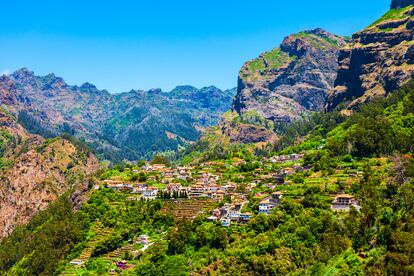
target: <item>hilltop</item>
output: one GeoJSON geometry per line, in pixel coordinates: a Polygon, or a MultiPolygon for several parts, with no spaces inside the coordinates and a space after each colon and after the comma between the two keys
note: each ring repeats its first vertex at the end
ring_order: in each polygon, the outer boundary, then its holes
{"type": "Polygon", "coordinates": [[[315,29],[294,34],[285,38],[279,47],[262,54],[257,58],[245,63],[240,72],[236,98],[233,104],[233,110],[243,117],[254,111],[261,117],[273,123],[276,128],[292,122],[313,111],[323,111],[328,92],[333,87],[338,67],[337,61],[340,48],[344,46],[347,40],[339,36],[327,32],[321,29],[315,29]]]}

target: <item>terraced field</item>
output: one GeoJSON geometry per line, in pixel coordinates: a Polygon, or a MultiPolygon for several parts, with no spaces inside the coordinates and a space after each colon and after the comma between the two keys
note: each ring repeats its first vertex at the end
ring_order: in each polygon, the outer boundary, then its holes
{"type": "Polygon", "coordinates": [[[187,199],[169,203],[164,207],[164,211],[170,214],[177,220],[191,220],[202,213],[210,211],[214,208],[214,202],[210,200],[206,199],[187,199]]]}

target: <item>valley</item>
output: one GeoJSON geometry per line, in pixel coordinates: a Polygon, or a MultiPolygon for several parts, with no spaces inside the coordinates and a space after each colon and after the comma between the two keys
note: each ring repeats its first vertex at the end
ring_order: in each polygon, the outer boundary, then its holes
{"type": "Polygon", "coordinates": [[[0,275],[343,275],[413,275],[414,269],[414,0],[392,0],[390,10],[369,26],[349,37],[336,35],[319,28],[297,32],[284,38],[280,45],[245,63],[239,71],[237,89],[221,90],[213,86],[198,89],[192,86],[179,86],[168,93],[159,89],[141,90],[112,94],[89,83],[78,86],[69,84],[53,74],[38,76],[26,68],[0,76],[0,275]]]}

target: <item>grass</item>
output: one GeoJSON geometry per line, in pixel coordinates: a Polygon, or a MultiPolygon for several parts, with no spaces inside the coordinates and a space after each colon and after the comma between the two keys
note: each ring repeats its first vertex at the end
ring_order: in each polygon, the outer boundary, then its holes
{"type": "Polygon", "coordinates": [[[321,49],[326,49],[326,47],[337,46],[338,46],[338,42],[335,40],[331,38],[327,37],[323,37],[306,32],[300,32],[296,34],[295,33],[295,38],[303,38],[301,39],[307,38],[309,42],[313,47],[321,49]]]}
{"type": "Polygon", "coordinates": [[[256,73],[261,72],[265,72],[271,69],[279,68],[290,62],[296,58],[290,56],[279,48],[276,48],[272,50],[264,53],[259,57],[255,59],[248,62],[246,66],[247,66],[249,73],[247,74],[243,74],[242,77],[246,79],[246,78],[250,77],[257,80],[258,76],[256,73]]]}
{"type": "Polygon", "coordinates": [[[276,48],[271,51],[264,53],[263,56],[266,61],[271,68],[278,68],[284,65],[288,62],[292,61],[292,57],[291,57],[286,53],[282,52],[280,48],[276,48]]]}
{"type": "Polygon", "coordinates": [[[401,9],[393,9],[389,11],[385,14],[379,19],[369,26],[368,28],[370,28],[379,24],[380,23],[390,20],[396,20],[406,18],[410,16],[405,14],[408,10],[409,10],[413,8],[413,6],[409,6],[401,9]]]}

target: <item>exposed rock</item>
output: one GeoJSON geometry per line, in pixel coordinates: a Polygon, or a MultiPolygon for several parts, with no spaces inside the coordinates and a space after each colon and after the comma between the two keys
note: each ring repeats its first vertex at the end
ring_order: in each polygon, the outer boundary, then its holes
{"type": "Polygon", "coordinates": [[[269,130],[264,127],[251,124],[246,124],[231,122],[223,120],[220,124],[220,128],[222,133],[223,134],[230,138],[230,142],[233,143],[253,144],[262,143],[270,143],[276,141],[277,137],[274,132],[269,130]]]}
{"type": "Polygon", "coordinates": [[[59,138],[47,141],[40,136],[28,134],[23,127],[16,122],[12,116],[0,111],[0,219],[0,238],[6,236],[18,225],[28,222],[33,215],[47,207],[49,203],[55,200],[69,190],[85,192],[88,187],[90,175],[94,174],[99,167],[99,162],[93,154],[82,151],[66,140],[59,138]]]}
{"type": "MultiPolygon", "coordinates": [[[[335,82],[335,89],[330,93],[327,106],[327,110],[332,110],[340,104],[344,103],[345,107],[353,108],[378,96],[383,96],[399,87],[414,77],[414,20],[413,16],[414,12],[414,8],[411,6],[397,10],[393,10],[377,21],[366,29],[353,35],[352,42],[343,49],[339,55],[339,67],[338,76],[335,82]]],[[[411,4],[414,1],[393,1],[393,5],[407,6],[408,2],[411,4]]]]}
{"type": "Polygon", "coordinates": [[[391,9],[398,9],[408,7],[406,6],[414,5],[414,0],[392,0],[391,7],[391,9]]]}
{"type": "Polygon", "coordinates": [[[299,118],[304,113],[323,110],[327,97],[328,92],[333,86],[338,66],[337,60],[340,47],[344,46],[346,42],[344,38],[329,33],[320,29],[298,33],[285,38],[280,48],[261,54],[258,58],[246,63],[240,71],[237,95],[233,107],[241,116],[251,111],[256,111],[267,120],[274,122],[276,126],[287,123],[299,118]]]}

